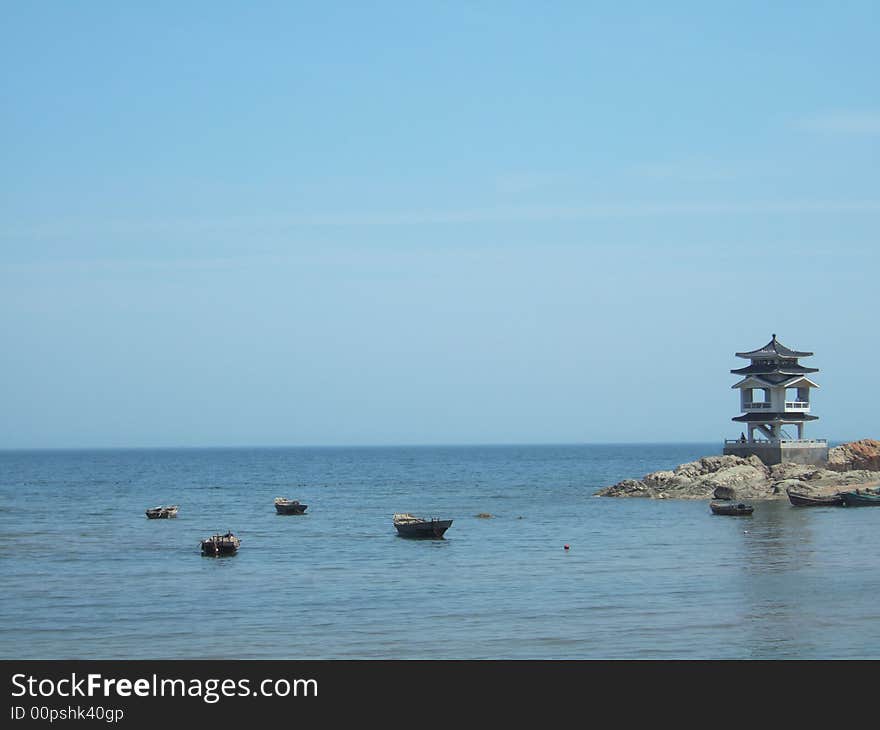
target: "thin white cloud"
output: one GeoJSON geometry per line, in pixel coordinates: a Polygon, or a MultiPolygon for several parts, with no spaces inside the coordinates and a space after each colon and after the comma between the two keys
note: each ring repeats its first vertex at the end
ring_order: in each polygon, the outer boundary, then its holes
{"type": "MultiPolygon", "coordinates": [[[[689,161],[667,163],[646,163],[632,166],[629,170],[630,174],[636,177],[656,181],[671,181],[689,183],[701,183],[724,182],[732,181],[748,175],[750,171],[743,166],[736,170],[727,162],[689,161]]],[[[762,170],[762,174],[767,174],[762,170]]]]}
{"type": "Polygon", "coordinates": [[[866,135],[880,135],[880,111],[834,111],[810,116],[800,120],[799,126],[810,131],[833,134],[866,135]]]}
{"type": "Polygon", "coordinates": [[[655,203],[651,202],[606,203],[558,206],[547,205],[539,206],[532,205],[446,210],[389,211],[383,212],[343,212],[306,215],[246,217],[153,219],[142,220],[52,221],[0,230],[0,239],[45,238],[97,235],[112,237],[123,237],[131,235],[167,235],[275,233],[293,228],[324,227],[363,227],[535,222],[563,222],[599,219],[635,219],[651,217],[810,213],[880,213],[880,200],[841,201],[837,200],[803,200],[799,201],[703,202],[655,203]]]}

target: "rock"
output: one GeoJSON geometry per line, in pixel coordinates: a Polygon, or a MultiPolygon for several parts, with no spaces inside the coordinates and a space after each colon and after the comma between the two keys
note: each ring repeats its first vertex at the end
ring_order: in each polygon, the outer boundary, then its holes
{"type": "Polygon", "coordinates": [[[662,470],[648,474],[640,479],[627,479],[598,491],[595,496],[686,499],[786,499],[786,489],[810,493],[833,493],[838,490],[872,485],[880,480],[880,441],[863,440],[832,449],[833,464],[829,458],[828,468],[788,463],[768,467],[755,456],[745,458],[732,455],[709,456],[681,465],[671,470],[662,470]]]}
{"type": "Polygon", "coordinates": [[[769,468],[769,478],[774,481],[780,481],[788,479],[802,480],[808,478],[813,472],[817,471],[817,467],[812,465],[800,465],[788,463],[776,464],[769,468]]]}
{"type": "Polygon", "coordinates": [[[602,490],[598,493],[603,496],[649,497],[648,486],[639,480],[628,479],[630,480],[624,480],[605,490],[602,490]],[[607,495],[602,493],[607,491],[607,495]]]}
{"type": "Polygon", "coordinates": [[[867,471],[880,471],[880,441],[869,439],[863,439],[858,441],[847,443],[829,450],[827,469],[838,472],[862,470],[867,471]]]}
{"type": "Polygon", "coordinates": [[[798,492],[809,494],[816,490],[814,487],[798,479],[783,479],[783,480],[773,483],[772,488],[775,494],[784,494],[788,488],[798,492]]]}

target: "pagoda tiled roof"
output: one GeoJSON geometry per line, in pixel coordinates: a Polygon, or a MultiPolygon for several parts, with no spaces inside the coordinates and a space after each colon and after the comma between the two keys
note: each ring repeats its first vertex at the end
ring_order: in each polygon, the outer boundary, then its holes
{"type": "Polygon", "coordinates": [[[734,389],[745,387],[752,383],[751,387],[755,387],[754,383],[760,384],[758,387],[768,386],[773,387],[794,387],[803,383],[808,387],[819,387],[819,385],[803,375],[767,374],[769,375],[749,375],[730,387],[734,389]]]}
{"type": "Polygon", "coordinates": [[[778,421],[791,422],[818,420],[818,416],[797,412],[783,413],[773,412],[775,413],[749,413],[738,416],[732,418],[733,421],[740,422],[751,422],[766,423],[778,421]]]}
{"type": "Polygon", "coordinates": [[[739,352],[734,354],[738,357],[749,359],[755,359],[779,357],[794,358],[812,356],[813,352],[804,352],[792,350],[779,343],[774,332],[770,342],[758,349],[748,352],[739,352]]]}

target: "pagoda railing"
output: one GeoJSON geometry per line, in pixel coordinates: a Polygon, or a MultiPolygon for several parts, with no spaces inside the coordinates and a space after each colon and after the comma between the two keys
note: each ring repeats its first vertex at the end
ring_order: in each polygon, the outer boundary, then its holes
{"type": "MultiPolygon", "coordinates": [[[[809,410],[810,406],[810,402],[796,401],[785,401],[784,406],[785,410],[790,411],[809,410]]],[[[771,402],[756,402],[752,401],[743,403],[743,410],[756,410],[769,409],[773,406],[771,402]]]]}
{"type": "Polygon", "coordinates": [[[785,410],[809,410],[810,405],[809,402],[805,402],[795,401],[791,402],[787,401],[785,403],[785,410]]]}
{"type": "Polygon", "coordinates": [[[725,444],[756,445],[801,444],[819,444],[823,445],[827,444],[827,439],[758,439],[756,438],[750,441],[739,439],[725,439],[725,444]]]}

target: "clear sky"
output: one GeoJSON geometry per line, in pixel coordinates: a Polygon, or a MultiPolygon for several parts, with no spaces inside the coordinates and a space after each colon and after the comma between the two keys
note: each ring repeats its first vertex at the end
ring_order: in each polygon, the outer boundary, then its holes
{"type": "Polygon", "coordinates": [[[808,435],[842,440],[880,436],[877,386],[880,241],[880,5],[876,2],[313,2],[2,2],[0,14],[0,448],[29,447],[714,441],[739,435],[734,352],[763,346],[775,331],[786,346],[816,352],[806,364],[821,368],[808,435]]]}

